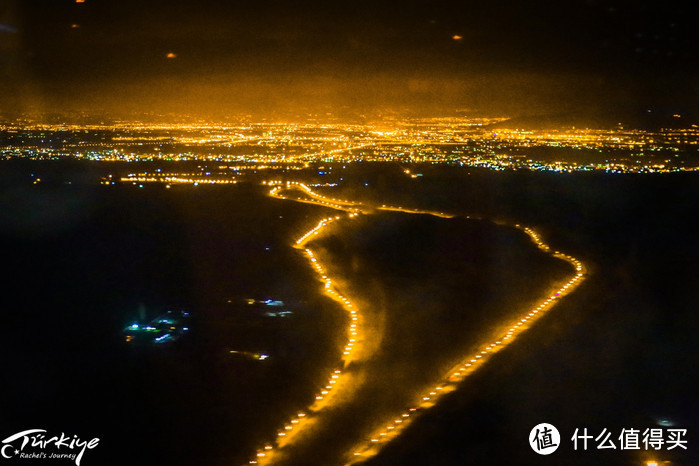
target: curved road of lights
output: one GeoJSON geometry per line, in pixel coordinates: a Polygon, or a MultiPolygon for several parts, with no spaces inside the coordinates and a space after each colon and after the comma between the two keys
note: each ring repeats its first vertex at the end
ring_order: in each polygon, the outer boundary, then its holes
{"type": "MultiPolygon", "coordinates": [[[[309,203],[342,211],[347,214],[324,218],[318,224],[295,241],[294,247],[301,249],[324,285],[325,293],[339,303],[348,314],[350,319],[347,331],[347,339],[342,356],[342,365],[330,374],[326,386],[315,395],[316,401],[304,412],[299,412],[278,430],[276,438],[258,449],[248,464],[273,464],[278,457],[280,449],[289,444],[304,426],[313,424],[317,413],[333,403],[333,396],[347,383],[348,375],[342,371],[360,352],[362,340],[361,331],[361,315],[356,307],[340,293],[315,254],[306,244],[316,238],[327,226],[344,218],[353,218],[362,213],[368,213],[372,210],[358,203],[326,197],[314,192],[304,183],[271,181],[266,183],[271,189],[268,195],[280,199],[289,199],[299,202],[309,203]],[[310,198],[302,199],[281,195],[281,190],[299,190],[310,198]]],[[[357,445],[346,454],[345,464],[357,464],[375,455],[385,445],[400,434],[417,415],[436,404],[440,397],[455,390],[457,386],[484,364],[495,353],[510,345],[517,337],[553,308],[558,301],[577,287],[586,277],[586,269],[581,261],[569,255],[551,249],[533,229],[518,224],[510,225],[522,231],[545,253],[569,263],[574,267],[575,273],[565,284],[531,308],[516,321],[512,322],[504,333],[472,354],[467,355],[444,376],[441,381],[423,394],[412,407],[377,427],[367,441],[357,445]]],[[[378,210],[430,215],[446,218],[454,218],[446,213],[382,205],[378,210]]]]}

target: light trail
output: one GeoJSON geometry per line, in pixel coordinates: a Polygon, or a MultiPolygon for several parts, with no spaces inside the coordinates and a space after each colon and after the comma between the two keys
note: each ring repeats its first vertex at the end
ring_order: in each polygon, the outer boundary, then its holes
{"type": "Polygon", "coordinates": [[[338,292],[332,280],[327,274],[326,270],[314,252],[305,245],[331,224],[345,218],[354,218],[360,213],[359,209],[352,207],[356,203],[328,199],[313,192],[305,184],[289,182],[285,185],[281,185],[277,182],[267,182],[272,188],[268,195],[281,199],[287,199],[278,192],[283,188],[300,190],[311,196],[312,200],[292,199],[301,202],[305,202],[345,211],[348,213],[343,216],[339,215],[322,219],[316,226],[305,233],[294,242],[294,248],[301,249],[323,284],[325,294],[339,303],[348,314],[349,318],[349,323],[346,330],[347,338],[341,357],[342,367],[335,369],[330,373],[327,383],[315,396],[315,402],[305,411],[300,411],[285,423],[282,428],[277,431],[276,439],[257,449],[254,458],[250,459],[248,464],[271,464],[279,454],[279,450],[290,443],[294,437],[298,435],[302,428],[313,423],[316,414],[326,407],[332,404],[333,398],[342,387],[350,385],[347,380],[351,377],[343,371],[358,354],[362,340],[360,330],[361,319],[358,311],[354,304],[346,297],[338,292]]]}
{"type": "MultiPolygon", "coordinates": [[[[497,338],[464,358],[442,377],[441,381],[417,398],[412,407],[394,417],[375,430],[368,440],[352,448],[346,455],[345,464],[358,464],[377,454],[384,446],[394,439],[422,412],[436,404],[441,397],[453,391],[468,377],[489,360],[491,356],[511,344],[524,332],[553,308],[557,302],[576,288],[586,277],[586,268],[580,260],[559,251],[553,251],[533,229],[517,224],[506,225],[524,232],[536,246],[545,253],[568,263],[575,269],[575,273],[568,281],[546,298],[536,304],[516,320],[510,323],[507,330],[497,338]]],[[[272,187],[268,195],[280,199],[289,199],[344,211],[349,214],[324,218],[318,224],[295,241],[294,247],[302,250],[324,285],[325,293],[340,303],[349,314],[348,339],[342,355],[343,369],[355,357],[361,342],[360,333],[360,313],[350,301],[338,291],[314,252],[305,245],[316,238],[327,226],[344,218],[353,218],[362,213],[373,212],[361,204],[350,201],[331,198],[316,193],[303,183],[273,181],[265,183],[272,187]],[[280,192],[285,189],[302,191],[311,199],[301,199],[285,196],[280,192]]],[[[286,423],[277,433],[277,439],[257,450],[255,457],[248,464],[268,464],[274,461],[275,454],[292,440],[304,425],[309,425],[315,414],[332,403],[332,395],[337,393],[340,386],[347,385],[348,376],[340,368],[331,373],[327,384],[316,396],[316,402],[308,408],[308,414],[300,412],[286,423]]],[[[377,210],[429,215],[445,218],[455,218],[447,213],[393,206],[381,205],[377,210]]]]}
{"type": "Polygon", "coordinates": [[[410,209],[402,207],[383,205],[377,208],[378,210],[398,212],[414,214],[418,214],[429,215],[438,217],[443,218],[453,218],[456,216],[452,215],[446,214],[442,212],[431,211],[416,209],[410,209]]]}
{"type": "MultiPolygon", "coordinates": [[[[456,390],[457,386],[489,360],[492,355],[513,343],[518,336],[531,327],[534,322],[542,317],[555,306],[558,301],[577,287],[584,279],[587,273],[585,267],[581,261],[571,256],[558,251],[554,251],[541,239],[540,235],[530,228],[517,224],[511,225],[527,234],[537,247],[546,253],[571,264],[575,270],[575,275],[549,296],[532,307],[516,321],[512,322],[507,330],[500,337],[485,345],[475,352],[465,357],[445,375],[442,381],[418,398],[414,406],[401,413],[378,429],[371,435],[369,440],[357,446],[347,454],[346,464],[358,464],[377,454],[381,448],[394,439],[423,411],[435,405],[441,397],[456,390]]],[[[410,213],[418,213],[413,210],[398,210],[410,213]]]]}
{"type": "Polygon", "coordinates": [[[358,145],[340,148],[327,151],[321,151],[312,153],[308,153],[298,156],[290,157],[290,160],[297,160],[297,159],[313,161],[314,160],[322,160],[328,156],[333,156],[344,152],[371,147],[376,145],[376,142],[369,142],[358,145]]]}
{"type": "Polygon", "coordinates": [[[291,182],[272,181],[263,183],[273,187],[269,192],[270,196],[280,199],[290,199],[299,202],[312,204],[352,213],[369,212],[360,204],[355,202],[325,197],[313,191],[305,184],[297,182],[291,182]],[[307,194],[311,199],[288,198],[279,192],[285,189],[291,190],[295,189],[307,194]]]}

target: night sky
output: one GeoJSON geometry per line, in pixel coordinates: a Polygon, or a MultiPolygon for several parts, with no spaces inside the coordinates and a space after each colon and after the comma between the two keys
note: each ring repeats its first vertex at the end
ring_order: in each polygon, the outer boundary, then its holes
{"type": "Polygon", "coordinates": [[[385,110],[435,115],[467,110],[488,115],[530,115],[578,112],[602,113],[620,109],[696,114],[699,100],[699,38],[694,17],[681,2],[605,1],[417,1],[291,2],[83,0],[0,0],[0,106],[3,113],[85,111],[124,115],[148,112],[174,112],[203,116],[219,116],[237,112],[263,115],[278,112],[329,112],[355,114],[385,110]]]}

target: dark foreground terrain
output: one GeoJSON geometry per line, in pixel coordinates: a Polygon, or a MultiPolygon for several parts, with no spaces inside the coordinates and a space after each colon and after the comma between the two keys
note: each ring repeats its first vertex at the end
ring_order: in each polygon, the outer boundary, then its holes
{"type": "MultiPolygon", "coordinates": [[[[323,297],[306,261],[288,245],[329,211],[319,207],[270,199],[254,184],[212,188],[97,186],[94,171],[71,167],[72,186],[60,183],[61,169],[36,163],[31,170],[48,166],[56,183],[40,186],[25,182],[22,166],[3,173],[0,222],[4,272],[0,348],[4,354],[1,435],[33,427],[100,438],[100,447],[86,453],[83,464],[238,464],[246,462],[253,449],[272,437],[287,415],[308,404],[338,360],[346,316],[333,302],[323,297]],[[171,306],[192,311],[191,335],[166,346],[126,345],[121,330],[144,312],[150,319],[171,306]],[[288,318],[271,318],[252,313],[242,299],[281,299],[293,314],[288,318]],[[231,356],[230,350],[270,353],[269,360],[259,361],[231,356]]],[[[339,188],[325,188],[335,196],[516,221],[535,227],[554,246],[585,261],[592,275],[549,315],[492,360],[368,464],[635,464],[652,459],[680,464],[697,464],[693,438],[699,411],[696,398],[698,249],[693,221],[697,216],[698,183],[692,175],[634,176],[545,174],[477,171],[454,167],[418,167],[424,176],[417,180],[404,177],[399,166],[348,166],[339,188]],[[662,427],[687,428],[688,450],[620,451],[617,438],[622,428],[662,427]],[[539,422],[553,423],[562,433],[562,446],[548,458],[534,454],[527,441],[530,429],[539,422]],[[586,428],[596,436],[604,427],[611,431],[618,450],[573,451],[570,437],[575,428],[586,428]]],[[[363,216],[350,229],[341,229],[313,244],[353,298],[382,324],[376,363],[355,367],[371,381],[355,394],[360,410],[337,412],[317,442],[299,443],[290,464],[335,464],[340,450],[395,407],[402,409],[409,398],[516,308],[536,299],[556,277],[566,274],[565,266],[538,253],[521,233],[484,222],[449,220],[403,214],[363,216]]],[[[293,177],[313,181],[316,177],[310,172],[293,177]]]]}

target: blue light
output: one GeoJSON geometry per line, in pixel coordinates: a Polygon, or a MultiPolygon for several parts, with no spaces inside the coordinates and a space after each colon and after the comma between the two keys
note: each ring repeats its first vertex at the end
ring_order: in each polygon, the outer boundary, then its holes
{"type": "Polygon", "coordinates": [[[133,329],[137,329],[139,328],[139,324],[135,323],[131,325],[132,330],[133,329]]]}

